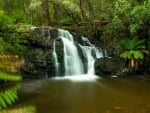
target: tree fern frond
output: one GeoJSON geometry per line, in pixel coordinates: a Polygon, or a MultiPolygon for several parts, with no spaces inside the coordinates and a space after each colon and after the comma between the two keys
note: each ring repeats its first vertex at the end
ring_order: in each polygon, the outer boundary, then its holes
{"type": "Polygon", "coordinates": [[[128,44],[130,40],[128,39],[130,38],[124,38],[119,42],[120,46],[121,46],[125,48],[128,48],[128,44]]]}
{"type": "Polygon", "coordinates": [[[134,43],[135,45],[135,49],[142,49],[146,48],[145,47],[144,43],[145,45],[145,40],[141,40],[137,39],[134,43]],[[141,47],[142,48],[140,48],[140,47],[141,47]]]}
{"type": "Polygon", "coordinates": [[[120,45],[124,48],[128,50],[132,50],[141,49],[145,48],[145,44],[144,46],[145,40],[139,40],[139,39],[135,37],[131,39],[127,38],[125,38],[120,41],[120,45]]]}
{"type": "Polygon", "coordinates": [[[145,49],[145,46],[140,45],[142,46],[137,46],[135,50],[144,49],[145,49]]]}
{"type": "Polygon", "coordinates": [[[119,56],[122,58],[127,59],[131,58],[132,54],[131,51],[126,51],[119,56]]]}
{"type": "Polygon", "coordinates": [[[137,50],[138,51],[134,51],[134,55],[133,53],[134,58],[138,60],[139,59],[143,59],[144,57],[143,53],[142,52],[137,50]]]}

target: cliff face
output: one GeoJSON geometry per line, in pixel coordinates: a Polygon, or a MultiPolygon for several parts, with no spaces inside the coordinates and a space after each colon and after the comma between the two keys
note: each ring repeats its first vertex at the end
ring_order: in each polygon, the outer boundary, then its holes
{"type": "MultiPolygon", "coordinates": [[[[22,70],[25,79],[26,78],[34,78],[36,79],[46,77],[51,77],[55,76],[55,67],[53,55],[53,45],[55,40],[56,51],[58,56],[58,60],[60,61],[60,71],[62,75],[64,74],[63,51],[63,45],[62,40],[58,39],[58,29],[51,28],[47,27],[40,27],[38,28],[31,28],[28,35],[29,40],[30,44],[30,48],[27,53],[25,58],[25,62],[23,67],[22,70]]],[[[77,34],[73,33],[72,34],[74,37],[75,42],[82,43],[81,41],[81,37],[77,34]]]]}
{"type": "MultiPolygon", "coordinates": [[[[28,36],[30,44],[29,50],[26,54],[24,65],[22,69],[23,74],[25,79],[26,78],[31,78],[35,79],[47,77],[51,77],[55,76],[56,72],[56,67],[55,60],[53,56],[54,48],[54,41],[55,43],[55,50],[57,54],[57,58],[59,62],[59,71],[60,75],[58,76],[64,76],[65,69],[64,58],[64,45],[62,39],[59,35],[59,30],[57,29],[47,27],[41,28],[43,27],[39,28],[32,28],[29,32],[28,36]]],[[[81,35],[74,33],[70,33],[73,37],[74,41],[72,44],[76,45],[76,49],[77,48],[79,53],[79,57],[81,58],[83,65],[84,71],[83,73],[87,74],[89,66],[89,56],[87,56],[86,52],[90,52],[89,55],[91,55],[90,58],[95,59],[95,74],[101,76],[110,75],[118,73],[118,69],[119,70],[123,69],[123,65],[122,67],[121,64],[120,60],[112,58],[108,58],[106,54],[106,50],[102,50],[99,44],[99,47],[95,47],[87,38],[81,36],[81,35]],[[99,51],[99,49],[101,53],[100,57],[97,57],[97,53],[94,52],[99,51]],[[100,58],[103,57],[105,58],[100,58]],[[96,59],[99,58],[101,59],[96,59]]],[[[72,65],[70,61],[69,66],[72,65]]],[[[70,56],[68,52],[69,58],[70,56]]],[[[62,34],[65,35],[67,34],[62,34]]]]}
{"type": "Polygon", "coordinates": [[[28,36],[30,43],[30,49],[28,51],[26,56],[24,65],[22,71],[25,78],[41,78],[49,76],[53,76],[54,67],[53,62],[52,52],[53,42],[57,37],[57,30],[46,27],[47,28],[32,28],[29,32],[28,36]]]}

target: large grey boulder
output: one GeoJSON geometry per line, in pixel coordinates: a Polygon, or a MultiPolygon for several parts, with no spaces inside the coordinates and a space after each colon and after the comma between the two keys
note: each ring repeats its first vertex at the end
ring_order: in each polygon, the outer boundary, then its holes
{"type": "Polygon", "coordinates": [[[124,74],[123,71],[123,70],[125,66],[125,64],[124,60],[121,59],[117,57],[118,58],[114,58],[105,57],[101,58],[100,58],[96,60],[94,64],[95,70],[95,74],[101,76],[108,76],[115,75],[119,76],[124,74]]]}

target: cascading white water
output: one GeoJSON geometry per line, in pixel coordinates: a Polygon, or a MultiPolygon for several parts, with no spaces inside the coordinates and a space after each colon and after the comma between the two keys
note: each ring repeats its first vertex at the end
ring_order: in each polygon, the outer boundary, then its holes
{"type": "Polygon", "coordinates": [[[86,59],[87,63],[86,62],[87,66],[87,70],[86,74],[88,74],[93,75],[94,73],[94,67],[93,69],[94,62],[94,58],[95,57],[91,56],[91,52],[92,48],[87,46],[88,47],[82,46],[80,44],[80,47],[82,50],[84,56],[87,60],[86,59]]]}
{"type": "Polygon", "coordinates": [[[60,29],[58,29],[58,37],[61,38],[62,42],[63,40],[64,48],[64,58],[65,74],[66,76],[71,75],[80,75],[84,73],[84,70],[83,65],[79,56],[77,48],[74,42],[73,37],[68,31],[60,29]]]}
{"type": "Polygon", "coordinates": [[[85,46],[79,45],[82,50],[84,56],[87,60],[87,70],[86,74],[90,75],[94,75],[95,73],[94,67],[94,63],[96,58],[100,58],[104,56],[103,55],[101,51],[92,44],[91,43],[86,37],[82,37],[82,40],[90,46],[87,46],[83,45],[85,46]]]}
{"type": "Polygon", "coordinates": [[[59,76],[59,64],[57,55],[56,50],[55,41],[54,39],[53,46],[53,55],[55,68],[55,75],[58,76],[59,76]]]}
{"type": "MultiPolygon", "coordinates": [[[[63,43],[64,57],[65,76],[76,75],[94,75],[94,62],[96,58],[98,58],[103,57],[103,56],[102,52],[98,49],[92,44],[91,43],[87,38],[83,37],[82,38],[83,41],[87,43],[88,43],[89,46],[82,45],[78,44],[82,51],[81,51],[83,55],[87,62],[86,63],[81,60],[78,50],[73,38],[72,34],[68,31],[60,29],[58,29],[58,38],[60,38],[61,39],[63,43]],[[84,68],[84,67],[87,67],[86,72],[84,68]],[[87,64],[87,66],[83,66],[83,64],[84,62],[84,65],[87,64]]],[[[58,75],[59,71],[59,64],[56,51],[55,45],[55,41],[54,40],[53,47],[53,55],[55,63],[56,71],[56,76],[58,75]]]]}

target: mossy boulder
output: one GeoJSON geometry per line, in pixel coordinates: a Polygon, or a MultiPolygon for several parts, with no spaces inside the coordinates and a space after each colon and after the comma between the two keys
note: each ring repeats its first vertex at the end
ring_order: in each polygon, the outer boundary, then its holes
{"type": "Polygon", "coordinates": [[[119,76],[124,74],[123,72],[124,66],[125,68],[125,64],[124,60],[121,59],[117,57],[117,58],[102,57],[102,58],[97,59],[94,64],[95,70],[95,74],[101,76],[108,76],[115,75],[119,76]]]}

